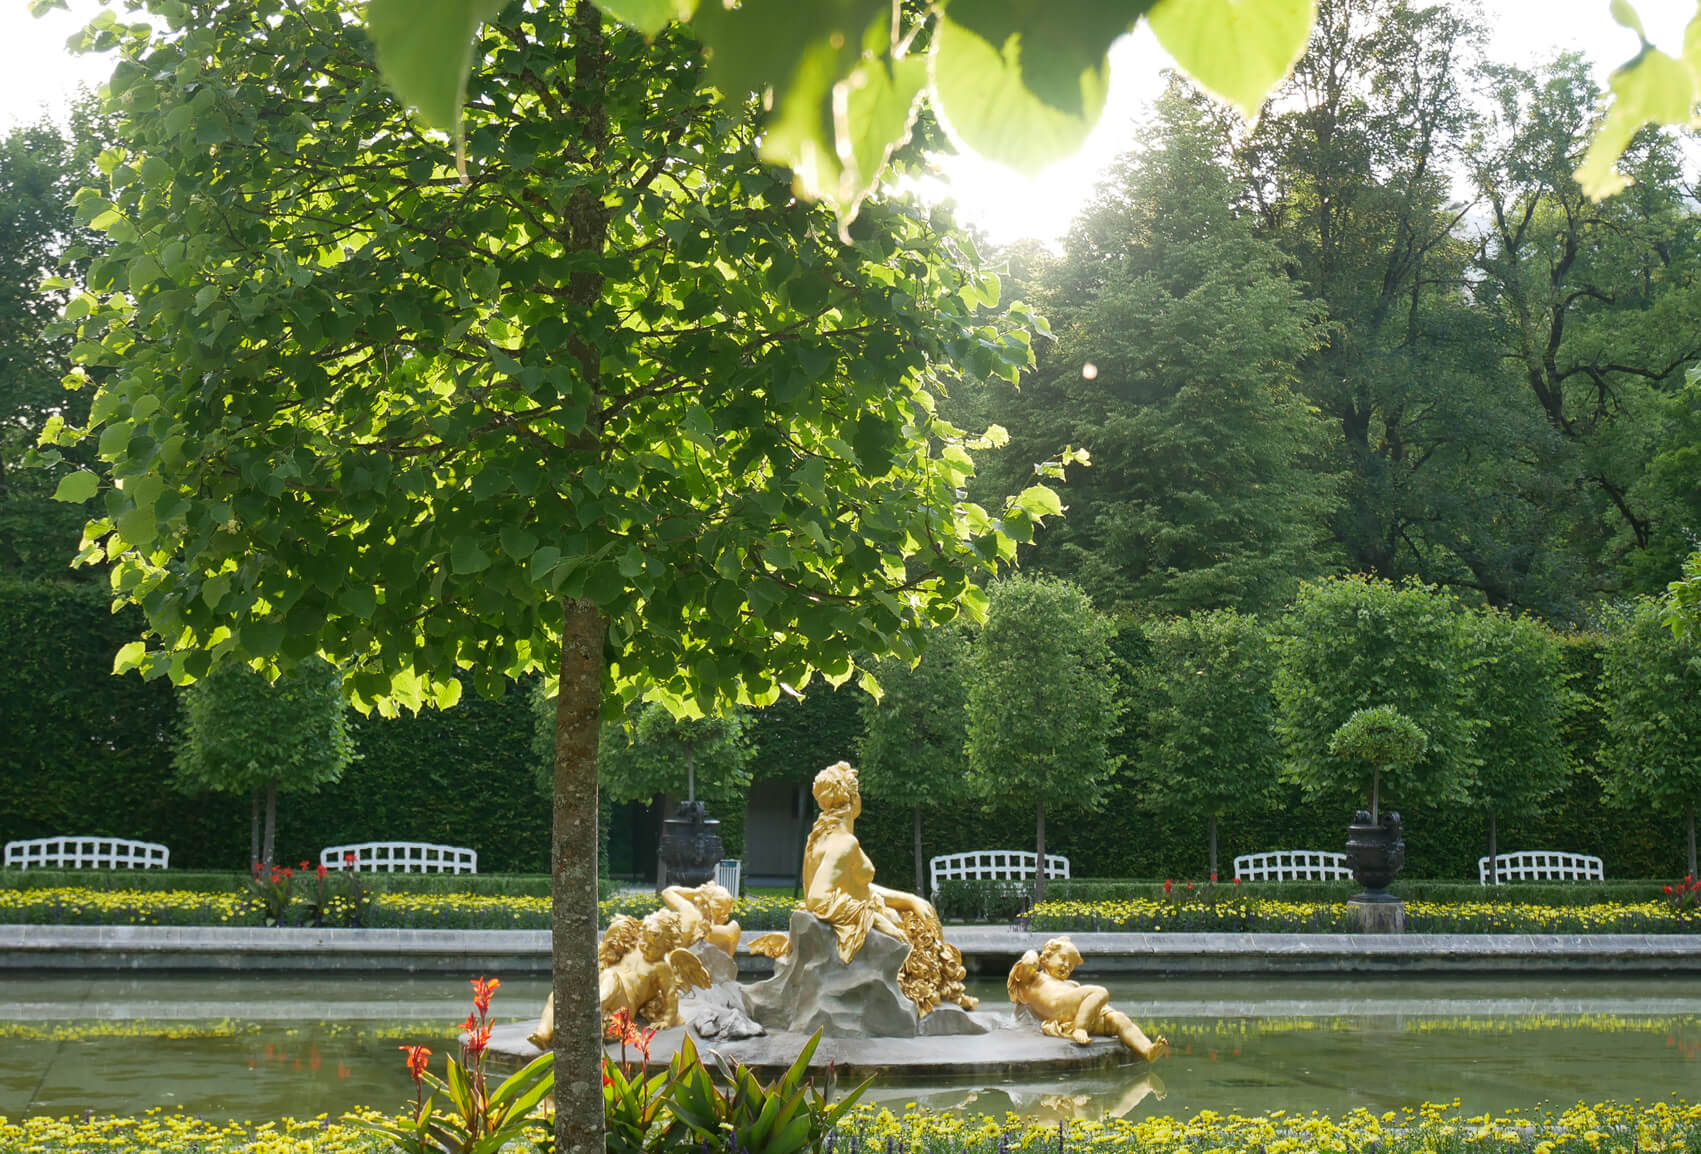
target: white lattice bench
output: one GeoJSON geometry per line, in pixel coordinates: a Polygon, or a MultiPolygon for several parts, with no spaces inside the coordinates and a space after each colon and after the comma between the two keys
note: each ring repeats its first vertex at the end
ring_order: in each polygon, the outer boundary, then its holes
{"type": "Polygon", "coordinates": [[[1233,876],[1242,881],[1274,881],[1297,880],[1332,881],[1352,879],[1352,870],[1347,866],[1345,853],[1300,850],[1296,851],[1274,851],[1235,857],[1233,865],[1233,876]]]}
{"type": "MultiPolygon", "coordinates": [[[[1032,880],[1037,872],[1037,855],[1030,851],[1012,851],[994,850],[936,856],[929,860],[930,888],[934,895],[938,894],[941,882],[951,880],[1032,880]]],[[[1046,875],[1048,879],[1070,879],[1070,862],[1066,856],[1046,854],[1046,875]]]]}
{"type": "MultiPolygon", "coordinates": [[[[1600,857],[1560,851],[1520,851],[1494,856],[1495,874],[1500,881],[1548,880],[1567,881],[1604,880],[1604,862],[1600,857]]],[[[1490,884],[1490,857],[1478,858],[1480,884],[1490,884]]]]}
{"type": "Polygon", "coordinates": [[[468,848],[432,843],[392,841],[375,841],[327,847],[321,851],[321,864],[328,869],[352,869],[369,872],[426,872],[477,873],[477,852],[468,848]]]}
{"type": "Polygon", "coordinates": [[[0,864],[7,868],[89,868],[129,869],[169,868],[169,849],[163,844],[108,837],[80,836],[59,836],[55,837],[13,841],[5,844],[0,864]]]}

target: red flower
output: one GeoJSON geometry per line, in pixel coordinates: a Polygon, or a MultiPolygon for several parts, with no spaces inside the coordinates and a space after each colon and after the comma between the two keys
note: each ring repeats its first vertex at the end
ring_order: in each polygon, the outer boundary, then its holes
{"type": "Polygon", "coordinates": [[[1170,879],[1166,879],[1163,886],[1165,894],[1167,895],[1171,892],[1173,885],[1173,881],[1170,879]]]}
{"type": "Polygon", "coordinates": [[[1670,895],[1674,893],[1672,885],[1665,885],[1664,890],[1665,894],[1670,895]]]}
{"type": "Polygon", "coordinates": [[[1241,884],[1241,879],[1237,876],[1233,878],[1233,884],[1237,885],[1241,884]]]}
{"type": "Polygon", "coordinates": [[[605,1028],[605,1037],[609,1040],[625,1040],[631,1025],[629,1010],[623,1007],[614,1012],[605,1028]]]}
{"type": "Polygon", "coordinates": [[[1212,884],[1216,884],[1218,881],[1218,877],[1217,873],[1213,872],[1210,876],[1210,880],[1212,884]]]}
{"type": "Polygon", "coordinates": [[[299,867],[300,870],[306,872],[310,867],[310,863],[305,860],[300,862],[299,867]]]}
{"type": "Polygon", "coordinates": [[[478,1028],[478,1022],[474,1012],[470,1012],[462,1026],[463,1032],[472,1032],[478,1028]]]}
{"type": "MultiPolygon", "coordinates": [[[[406,1067],[411,1078],[416,1082],[420,1080],[428,1065],[428,1060],[432,1052],[429,1048],[422,1046],[405,1045],[397,1048],[407,1053],[406,1067]]],[[[339,1076],[343,1076],[340,1072],[339,1066],[339,1076]]]]}
{"type": "Polygon", "coordinates": [[[493,992],[500,986],[500,979],[491,979],[487,980],[481,977],[470,981],[474,989],[474,1003],[478,1010],[482,1014],[488,1013],[493,992]]]}
{"type": "Polygon", "coordinates": [[[469,1031],[469,1035],[464,1044],[469,1063],[477,1061],[488,1045],[492,1029],[488,1026],[480,1026],[469,1031]]]}
{"type": "Polygon", "coordinates": [[[315,874],[318,879],[322,880],[326,878],[329,871],[327,866],[321,864],[315,869],[315,874]]]}

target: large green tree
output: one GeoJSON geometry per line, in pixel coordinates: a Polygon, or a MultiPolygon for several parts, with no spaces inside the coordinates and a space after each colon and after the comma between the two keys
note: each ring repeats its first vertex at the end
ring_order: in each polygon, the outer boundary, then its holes
{"type": "Polygon", "coordinates": [[[465,180],[450,143],[422,134],[390,98],[344,3],[161,3],[163,24],[96,28],[89,42],[121,47],[110,96],[122,119],[108,190],[81,195],[79,214],[115,242],[72,307],[85,371],[106,373],[85,426],[53,429],[49,443],[97,439],[105,470],[71,474],[60,495],[99,500],[83,557],[111,562],[116,588],[145,609],[153,638],[126,648],[118,665],[188,681],[237,656],[285,667],[319,652],[339,663],[356,704],[384,709],[455,701],[462,671],[482,691],[540,669],[559,678],[552,846],[558,1150],[601,1151],[600,1022],[595,992],[597,753],[601,717],[644,695],[685,713],[767,702],[816,675],[852,677],[857,653],[914,652],[926,624],[981,605],[975,585],[1057,499],[1038,485],[991,514],[958,498],[973,469],[966,436],[937,418],[932,393],[941,374],[1015,373],[1029,359],[1026,337],[992,310],[998,286],[926,211],[899,203],[865,209],[843,244],[830,217],[793,198],[787,177],[759,162],[746,103],[705,94],[695,44],[608,27],[591,4],[510,4],[483,30],[468,93],[465,180]]]}
{"type": "Polygon", "coordinates": [[[1689,876],[1697,876],[1696,805],[1701,799],[1701,652],[1691,638],[1674,636],[1663,624],[1669,607],[1653,598],[1639,598],[1609,617],[1602,675],[1606,720],[1601,760],[1607,797],[1620,805],[1645,804],[1660,812],[1683,814],[1689,876]]]}
{"type": "Polygon", "coordinates": [[[339,671],[321,658],[308,658],[273,681],[235,662],[226,662],[183,691],[182,728],[174,763],[176,788],[185,793],[226,792],[251,796],[250,862],[270,868],[274,860],[277,800],[279,792],[310,792],[338,780],[355,755],[339,671]]]}
{"type": "Polygon", "coordinates": [[[48,122],[16,128],[0,140],[0,569],[15,576],[69,579],[69,561],[76,553],[81,518],[78,511],[50,500],[59,480],[73,465],[63,461],[48,469],[25,468],[36,438],[47,421],[56,416],[77,421],[87,412],[87,399],[65,391],[60,380],[69,368],[69,341],[45,332],[66,305],[79,261],[71,250],[85,249],[91,237],[75,220],[70,200],[79,185],[97,173],[90,161],[98,148],[99,122],[87,104],[78,104],[68,131],[48,122]]]}
{"type": "Polygon", "coordinates": [[[858,746],[859,766],[863,791],[867,796],[905,806],[911,810],[915,893],[925,895],[922,809],[965,804],[975,797],[975,782],[967,772],[967,704],[971,657],[969,635],[955,623],[935,630],[918,662],[887,657],[875,666],[881,696],[863,695],[861,710],[863,730],[858,746]]]}
{"type": "Polygon", "coordinates": [[[1151,644],[1140,674],[1145,681],[1145,736],[1136,767],[1145,804],[1156,811],[1192,818],[1206,815],[1209,873],[1213,881],[1218,877],[1218,821],[1225,814],[1267,809],[1276,790],[1282,750],[1277,743],[1271,687],[1275,671],[1275,653],[1267,627],[1257,619],[1226,609],[1152,621],[1144,627],[1151,644]]]}
{"type": "Polygon", "coordinates": [[[1094,811],[1105,805],[1105,789],[1122,760],[1110,747],[1119,725],[1120,700],[1111,647],[1112,626],[1077,586],[1055,578],[1018,575],[992,585],[987,621],[973,644],[967,711],[967,756],[982,793],[1035,808],[1035,901],[1045,898],[1046,814],[1060,810],[1094,811]]]}
{"type": "Polygon", "coordinates": [[[993,417],[1012,430],[1012,443],[1001,459],[1021,463],[1073,443],[1090,451],[1094,467],[1076,474],[1062,493],[1070,514],[1038,537],[1030,562],[1077,582],[1106,610],[1147,614],[1227,607],[1251,611],[1278,607],[1290,599],[1299,579],[1328,571],[1325,519],[1333,506],[1334,480],[1319,465],[1328,427],[1294,390],[1296,367],[1320,340],[1314,309],[1282,271],[1280,250],[1253,235],[1252,220],[1235,209],[1237,198],[1200,99],[1176,83],[1164,97],[1144,148],[1121,159],[1042,277],[1044,307],[1057,339],[1019,389],[994,389],[993,417]]]}

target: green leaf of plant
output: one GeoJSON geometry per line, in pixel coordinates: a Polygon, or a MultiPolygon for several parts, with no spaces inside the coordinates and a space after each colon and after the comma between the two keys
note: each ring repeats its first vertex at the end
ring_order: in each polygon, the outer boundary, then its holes
{"type": "Polygon", "coordinates": [[[489,557],[480,547],[476,538],[469,536],[455,538],[451,547],[451,570],[457,575],[479,572],[487,568],[490,563],[489,557]]]}
{"type": "Polygon", "coordinates": [[[1077,151],[1101,115],[1108,89],[1108,49],[1113,39],[1130,29],[1144,5],[1085,0],[1066,0],[1041,6],[1013,3],[1009,0],[955,0],[940,21],[929,60],[934,106],[948,134],[961,147],[1021,171],[1032,173],[1077,151]]]}
{"type": "Polygon", "coordinates": [[[78,470],[61,478],[52,497],[56,501],[71,503],[84,503],[98,492],[99,480],[95,473],[85,470],[78,470]]]}
{"type": "Polygon", "coordinates": [[[1024,490],[1017,498],[1017,506],[1035,518],[1049,515],[1062,515],[1063,507],[1057,494],[1047,486],[1035,485],[1024,490]]]}
{"type": "Polygon", "coordinates": [[[471,69],[473,45],[479,25],[498,14],[505,0],[370,0],[367,9],[367,26],[377,50],[379,66],[386,81],[403,102],[416,108],[425,123],[444,132],[457,133],[467,77],[471,69]]]}
{"type": "Polygon", "coordinates": [[[1316,0],[1158,0],[1146,17],[1160,43],[1193,78],[1241,111],[1248,119],[1254,118],[1267,95],[1304,52],[1313,22],[1316,0]]]}
{"type": "Polygon", "coordinates": [[[141,663],[146,653],[146,644],[142,641],[138,640],[127,643],[121,647],[115,656],[112,669],[114,676],[138,667],[141,663]]]}
{"type": "Polygon", "coordinates": [[[836,195],[832,198],[844,223],[854,218],[861,201],[873,191],[893,152],[909,138],[927,79],[926,57],[918,54],[900,57],[865,60],[845,83],[846,95],[842,114],[836,117],[835,136],[842,167],[836,195]]]}
{"type": "Polygon", "coordinates": [[[1641,21],[1633,6],[1626,0],[1611,0],[1610,11],[1613,19],[1620,24],[1636,32],[1639,37],[1645,39],[1646,35],[1641,21]]]}
{"type": "Polygon", "coordinates": [[[1669,124],[1688,122],[1697,97],[1696,73],[1684,62],[1654,48],[1645,48],[1636,60],[1614,72],[1610,82],[1614,100],[1574,175],[1585,194],[1598,200],[1623,189],[1630,181],[1614,168],[1619,157],[1637,131],[1646,123],[1669,124]]]}
{"type": "Polygon", "coordinates": [[[696,7],[696,0],[604,0],[598,6],[611,17],[640,31],[647,37],[654,37],[670,20],[689,21],[696,7]]]}

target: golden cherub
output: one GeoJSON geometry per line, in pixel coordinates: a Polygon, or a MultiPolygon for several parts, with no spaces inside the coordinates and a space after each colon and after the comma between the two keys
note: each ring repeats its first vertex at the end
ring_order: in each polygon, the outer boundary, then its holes
{"type": "MultiPolygon", "coordinates": [[[[854,833],[854,823],[862,808],[857,772],[847,762],[839,762],[821,771],[814,780],[813,794],[821,810],[805,846],[802,875],[805,909],[833,927],[838,957],[847,964],[859,953],[871,929],[909,943],[912,949],[898,976],[900,988],[924,1016],[941,1003],[952,1002],[972,1011],[979,1002],[964,991],[965,970],[958,950],[944,941],[941,924],[932,905],[918,895],[874,885],[875,869],[854,833]]],[[[751,952],[781,958],[790,951],[790,939],[784,934],[765,934],[749,943],[751,952]]]]}
{"type": "MultiPolygon", "coordinates": [[[[712,982],[701,961],[684,946],[685,934],[678,915],[673,910],[658,910],[640,921],[628,915],[615,915],[599,948],[599,997],[605,1028],[617,1011],[624,1009],[632,1020],[663,1028],[681,1024],[678,1007],[681,990],[689,985],[707,989],[712,982]]],[[[548,999],[537,1030],[528,1039],[539,1048],[547,1048],[554,1039],[553,993],[548,999]]]]}
{"type": "Polygon", "coordinates": [[[735,956],[741,936],[740,923],[730,920],[734,898],[726,888],[713,881],[694,887],[670,886],[663,889],[660,896],[664,904],[678,915],[687,946],[704,939],[731,957],[735,956]]]}
{"type": "Polygon", "coordinates": [[[1126,1047],[1142,1059],[1153,1062],[1168,1052],[1168,1044],[1165,1038],[1149,1039],[1125,1014],[1109,1007],[1109,992],[1102,986],[1084,985],[1069,978],[1083,958],[1068,937],[1050,939],[1039,953],[1029,949],[1014,965],[1008,977],[1007,988],[1011,1002],[1024,1005],[1041,1020],[1043,1033],[1087,1045],[1093,1035],[1118,1037],[1126,1047]]]}

